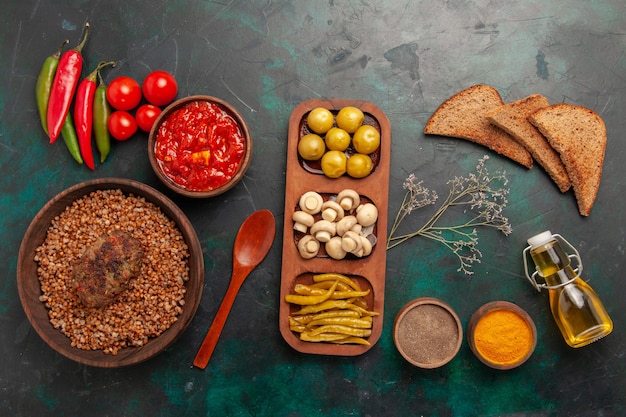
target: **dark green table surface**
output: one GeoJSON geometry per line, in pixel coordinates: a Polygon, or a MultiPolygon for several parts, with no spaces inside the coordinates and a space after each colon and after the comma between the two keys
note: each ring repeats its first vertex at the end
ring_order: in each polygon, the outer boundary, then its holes
{"type": "MultiPolygon", "coordinates": [[[[126,416],[335,416],[344,415],[369,416],[617,416],[626,413],[625,241],[624,162],[626,158],[626,7],[623,0],[529,1],[370,1],[348,0],[308,1],[208,1],[194,0],[116,1],[4,0],[0,15],[0,164],[1,256],[0,309],[0,414],[8,416],[81,415],[126,416]],[[474,265],[472,278],[457,272],[456,258],[440,245],[420,237],[388,252],[383,334],[377,345],[359,357],[325,357],[297,353],[284,342],[278,330],[282,227],[270,254],[243,285],[208,369],[201,371],[190,365],[225,291],[231,269],[231,250],[237,228],[248,214],[257,209],[269,208],[282,226],[288,117],[298,102],[319,96],[372,101],[389,116],[393,132],[389,211],[392,219],[401,201],[403,179],[412,172],[440,195],[447,194],[446,180],[469,173],[482,155],[490,155],[489,168],[507,170],[510,192],[506,213],[514,229],[508,238],[493,229],[479,230],[482,263],[474,265]],[[84,180],[110,176],[132,178],[153,186],[175,199],[194,224],[203,246],[206,275],[201,305],[189,328],[174,345],[148,362],[122,369],[102,369],[79,365],[56,353],[34,332],[19,302],[16,280],[16,255],[27,225],[46,201],[62,190],[84,180]],[[109,160],[93,172],[74,163],[61,142],[50,146],[39,126],[34,99],[35,78],[45,57],[67,37],[75,44],[87,19],[93,27],[85,52],[86,66],[91,68],[100,60],[118,60],[118,67],[104,71],[108,81],[121,74],[141,79],[151,70],[164,69],[174,73],[180,84],[179,96],[208,93],[226,100],[243,112],[254,138],[253,160],[244,180],[227,194],[202,202],[173,197],[151,172],[146,152],[146,135],[139,134],[128,142],[115,143],[109,160]],[[572,192],[561,194],[539,166],[529,170],[469,142],[423,136],[423,124],[441,102],[454,93],[477,82],[495,86],[507,102],[538,92],[554,103],[565,102],[591,107],[603,117],[609,134],[601,186],[591,217],[579,216],[572,192]],[[390,334],[395,315],[406,302],[420,296],[437,296],[454,307],[465,326],[472,312],[486,301],[509,300],[525,308],[535,320],[539,334],[536,352],[524,366],[506,373],[489,369],[474,358],[466,342],[450,364],[430,371],[411,368],[396,351],[390,334]],[[578,248],[585,264],[585,274],[602,298],[616,325],[612,335],[587,347],[572,350],[563,341],[549,313],[547,294],[535,292],[524,278],[521,254],[529,236],[547,229],[563,235],[578,248]]],[[[426,218],[418,212],[415,225],[426,218]]]]}

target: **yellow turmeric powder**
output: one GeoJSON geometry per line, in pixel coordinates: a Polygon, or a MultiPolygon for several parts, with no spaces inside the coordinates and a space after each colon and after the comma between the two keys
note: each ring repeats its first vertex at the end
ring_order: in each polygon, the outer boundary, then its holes
{"type": "Polygon", "coordinates": [[[474,332],[474,342],[476,351],[484,358],[492,363],[499,365],[509,365],[514,364],[522,360],[533,347],[533,335],[530,327],[526,320],[515,312],[504,309],[497,309],[489,312],[482,317],[476,325],[474,332]]]}

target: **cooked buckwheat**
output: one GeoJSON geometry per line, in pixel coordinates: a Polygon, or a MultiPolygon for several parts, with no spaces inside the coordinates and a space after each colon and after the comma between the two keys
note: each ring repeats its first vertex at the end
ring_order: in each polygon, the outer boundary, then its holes
{"type": "Polygon", "coordinates": [[[126,195],[120,190],[99,190],[76,200],[52,221],[43,244],[37,249],[35,259],[38,263],[38,274],[42,292],[40,299],[48,309],[51,324],[70,338],[72,346],[86,350],[101,350],[105,353],[116,355],[120,349],[133,346],[138,347],[147,343],[150,338],[158,336],[170,327],[182,312],[184,307],[185,283],[189,278],[188,248],[181,233],[173,222],[158,207],[142,198],[132,195],[126,195]],[[111,304],[102,308],[90,308],[83,305],[72,288],[72,265],[98,237],[114,230],[122,230],[141,241],[144,248],[144,254],[141,274],[130,282],[130,287],[111,304]]]}

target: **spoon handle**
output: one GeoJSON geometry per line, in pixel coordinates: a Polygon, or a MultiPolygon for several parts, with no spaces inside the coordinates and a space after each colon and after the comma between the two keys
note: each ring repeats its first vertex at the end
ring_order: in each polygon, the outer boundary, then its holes
{"type": "Polygon", "coordinates": [[[235,274],[238,273],[234,271],[228,288],[211,326],[204,339],[198,351],[193,363],[194,366],[202,369],[206,368],[216,346],[238,292],[244,279],[252,270],[246,270],[238,272],[243,275],[238,280],[235,274]]]}

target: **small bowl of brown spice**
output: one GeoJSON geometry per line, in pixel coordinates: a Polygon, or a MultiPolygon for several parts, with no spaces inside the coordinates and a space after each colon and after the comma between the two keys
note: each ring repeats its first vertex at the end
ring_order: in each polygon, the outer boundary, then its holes
{"type": "Polygon", "coordinates": [[[429,369],[441,367],[451,361],[457,354],[462,344],[463,332],[461,323],[457,315],[450,305],[436,298],[424,297],[413,300],[406,304],[399,312],[394,320],[393,335],[394,342],[399,352],[408,362],[417,367],[429,369]]]}
{"type": "Polygon", "coordinates": [[[202,291],[204,272],[202,249],[194,229],[184,214],[172,201],[151,187],[135,181],[117,178],[90,180],[70,187],[53,198],[34,217],[23,238],[18,255],[17,280],[20,299],[26,315],[34,329],[46,343],[59,353],[79,363],[108,368],[132,365],[153,357],[172,344],[189,325],[198,307],[202,291]]]}

